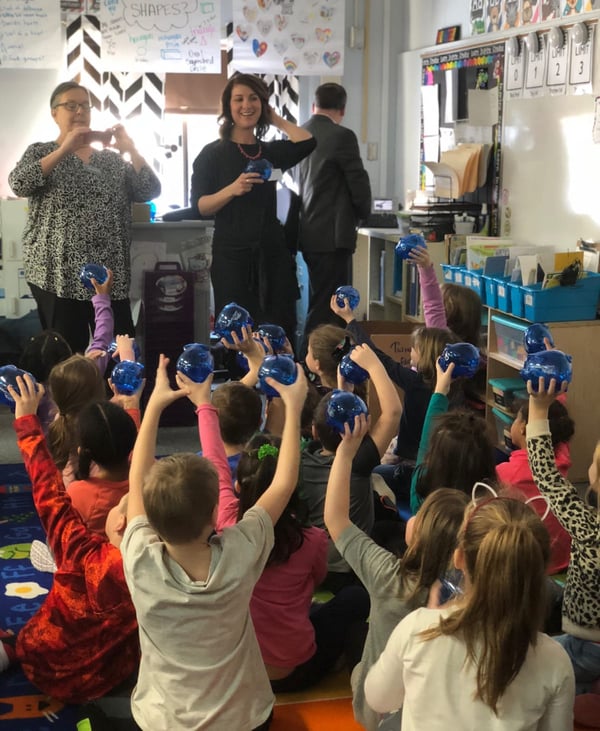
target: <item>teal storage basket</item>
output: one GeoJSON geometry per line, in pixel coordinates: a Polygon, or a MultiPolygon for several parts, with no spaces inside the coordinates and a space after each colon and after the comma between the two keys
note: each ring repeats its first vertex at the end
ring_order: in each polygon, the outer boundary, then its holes
{"type": "Polygon", "coordinates": [[[510,301],[510,310],[513,315],[521,318],[524,317],[524,293],[522,285],[514,283],[509,283],[507,286],[509,291],[510,301]]]}
{"type": "Polygon", "coordinates": [[[497,280],[497,308],[507,313],[511,313],[509,283],[508,278],[500,279],[497,280]]]}
{"type": "Polygon", "coordinates": [[[584,272],[584,276],[577,281],[576,286],[554,287],[542,290],[541,284],[522,287],[524,295],[524,317],[528,320],[535,322],[556,322],[590,320],[596,319],[600,289],[600,274],[592,272],[584,272]]]}

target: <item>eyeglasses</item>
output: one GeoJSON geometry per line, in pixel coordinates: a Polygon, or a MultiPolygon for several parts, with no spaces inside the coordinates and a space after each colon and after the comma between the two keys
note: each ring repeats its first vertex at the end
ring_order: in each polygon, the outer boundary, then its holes
{"type": "Polygon", "coordinates": [[[80,109],[84,112],[88,112],[91,110],[92,106],[88,103],[65,102],[56,104],[55,104],[53,108],[61,107],[65,107],[69,112],[76,112],[80,109]]]}

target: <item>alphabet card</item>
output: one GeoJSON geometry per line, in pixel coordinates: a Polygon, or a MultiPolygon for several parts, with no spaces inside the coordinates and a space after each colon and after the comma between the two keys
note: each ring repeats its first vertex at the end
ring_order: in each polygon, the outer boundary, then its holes
{"type": "Polygon", "coordinates": [[[300,0],[233,0],[233,66],[236,70],[252,73],[264,73],[319,76],[343,75],[345,28],[345,0],[317,0],[313,3],[300,0]]]}

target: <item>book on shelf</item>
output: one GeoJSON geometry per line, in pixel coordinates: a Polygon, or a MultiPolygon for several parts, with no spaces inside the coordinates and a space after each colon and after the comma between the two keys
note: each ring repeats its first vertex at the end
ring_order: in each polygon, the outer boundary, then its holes
{"type": "Polygon", "coordinates": [[[420,282],[416,264],[410,261],[407,275],[408,284],[407,309],[407,315],[414,317],[418,317],[420,304],[420,282]]]}
{"type": "Polygon", "coordinates": [[[431,161],[425,161],[425,165],[434,174],[435,180],[434,194],[439,197],[452,199],[459,198],[468,193],[472,193],[486,183],[491,150],[491,145],[478,143],[463,143],[453,149],[442,152],[439,162],[431,161]]]}

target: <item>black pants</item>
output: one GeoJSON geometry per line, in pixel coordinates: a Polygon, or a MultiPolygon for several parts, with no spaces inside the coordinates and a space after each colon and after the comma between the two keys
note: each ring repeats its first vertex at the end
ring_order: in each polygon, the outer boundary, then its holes
{"type": "MultiPolygon", "coordinates": [[[[32,284],[28,283],[37,305],[39,319],[43,330],[52,329],[61,334],[69,344],[74,353],[83,353],[87,348],[95,326],[94,310],[91,301],[83,301],[59,297],[55,294],[44,290],[32,284]]],[[[135,333],[130,306],[129,299],[111,301],[114,319],[114,334],[126,334],[133,337],[135,333]]]]}
{"type": "Polygon", "coordinates": [[[274,693],[301,691],[317,683],[331,670],[340,656],[344,656],[349,670],[360,660],[366,635],[370,603],[369,595],[362,585],[344,587],[327,603],[313,605],[310,618],[315,630],[316,652],[310,659],[293,670],[291,674],[284,678],[270,681],[274,693]]]}
{"type": "Polygon", "coordinates": [[[330,300],[338,286],[352,284],[352,251],[348,249],[339,249],[335,251],[322,253],[303,252],[303,257],[307,266],[309,277],[309,301],[303,341],[300,353],[301,358],[306,355],[307,339],[311,331],[320,325],[329,323],[345,327],[344,321],[333,313],[330,308],[330,300]]]}

